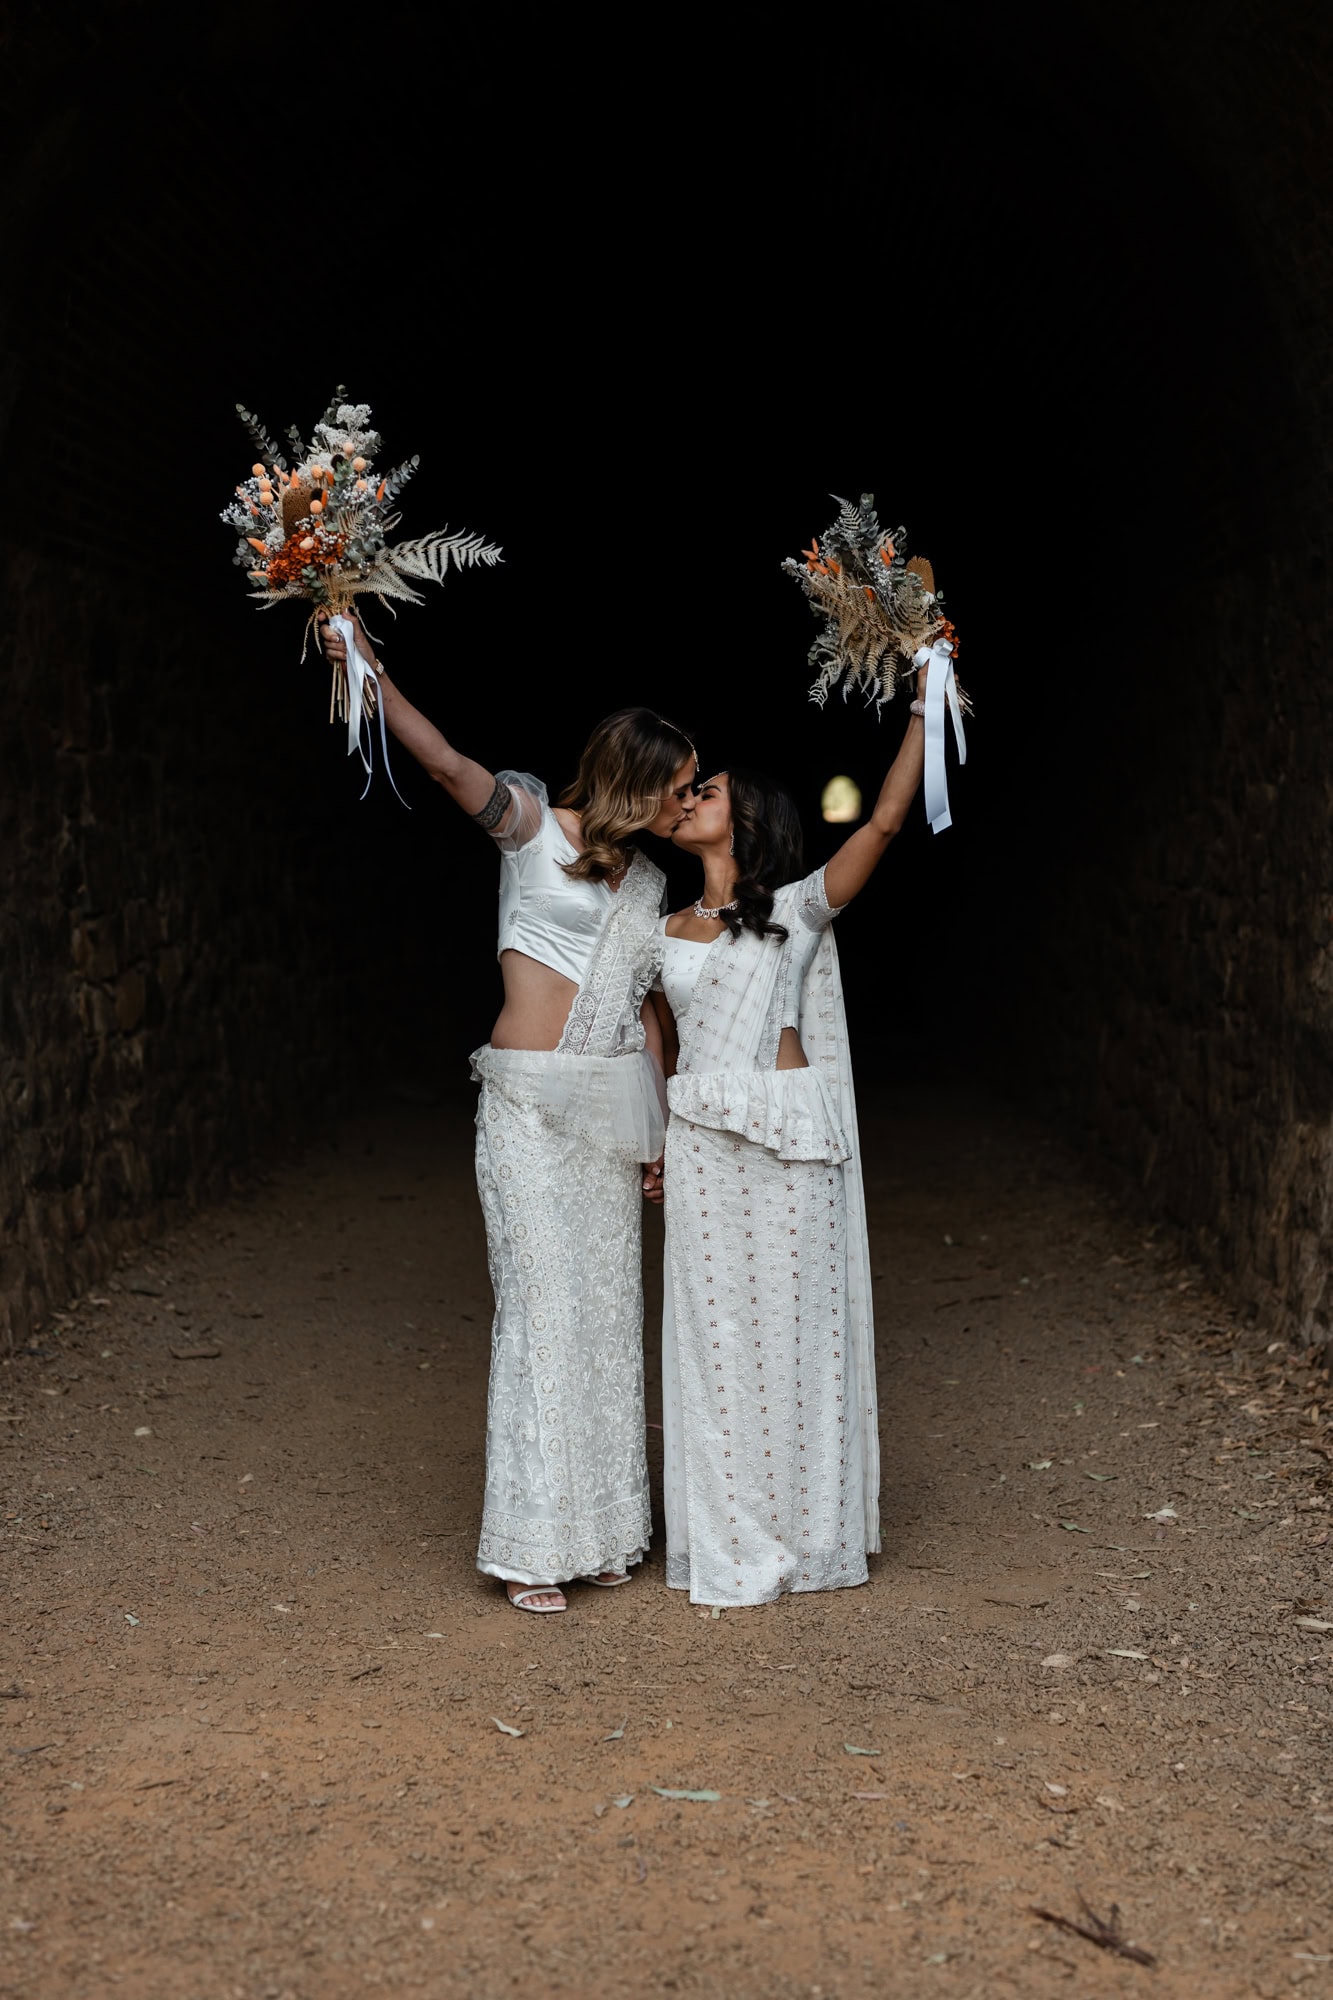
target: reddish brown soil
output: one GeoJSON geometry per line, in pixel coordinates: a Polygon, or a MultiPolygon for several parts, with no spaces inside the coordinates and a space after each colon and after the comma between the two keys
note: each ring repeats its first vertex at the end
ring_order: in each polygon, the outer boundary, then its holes
{"type": "Polygon", "coordinates": [[[0,1991],[29,2000],[336,2000],[370,1991],[438,1996],[694,1994],[837,2000],[864,1996],[1243,1996],[1333,1992],[1333,1778],[1327,1757],[1333,1606],[1327,1380],[1230,1318],[1189,1270],[1116,1212],[1057,1147],[1009,1120],[897,1107],[866,1121],[881,1347],[887,1543],[867,1588],[712,1616],[664,1589],[660,1545],[628,1589],[573,1589],[570,1613],[541,1621],[515,1613],[473,1568],[490,1307],[463,1102],[401,1107],[160,1241],[5,1366],[6,1651],[0,1678],[7,1875],[0,1910],[0,1991]],[[1079,1897],[1158,1961],[1145,1968],[1043,1921],[1031,1906],[1084,1922],[1079,1897]],[[653,1788],[717,1791],[718,1800],[674,1801],[653,1788]]]}

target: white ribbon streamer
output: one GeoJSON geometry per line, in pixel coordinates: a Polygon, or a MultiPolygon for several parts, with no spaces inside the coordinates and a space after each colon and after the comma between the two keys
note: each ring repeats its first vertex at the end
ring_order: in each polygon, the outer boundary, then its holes
{"type": "Polygon", "coordinates": [[[935,835],[951,826],[945,759],[945,718],[946,704],[952,715],[959,764],[966,763],[966,746],[961,705],[953,665],[951,644],[940,638],[930,646],[919,648],[914,657],[914,666],[927,669],[924,724],[925,734],[924,795],[927,818],[935,835]]]}
{"type": "Polygon", "coordinates": [[[348,755],[359,754],[367,774],[367,783],[361,795],[363,800],[368,793],[373,775],[373,724],[366,710],[364,689],[368,680],[373,686],[374,713],[378,716],[385,772],[396,795],[407,806],[393,779],[389,762],[383,700],[373,668],[358,651],[352,619],[334,615],[329,622],[342,639],[346,649],[345,667],[348,697],[348,755]]]}

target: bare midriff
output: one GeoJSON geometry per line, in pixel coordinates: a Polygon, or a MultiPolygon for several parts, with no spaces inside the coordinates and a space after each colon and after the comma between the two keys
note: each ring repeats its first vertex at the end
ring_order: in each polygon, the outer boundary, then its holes
{"type": "Polygon", "coordinates": [[[578,987],[573,980],[519,951],[509,949],[499,954],[504,984],[504,1003],[491,1034],[492,1048],[550,1052],[558,1046],[578,987]]]}
{"type": "Polygon", "coordinates": [[[810,1066],[796,1030],[789,1026],[782,1029],[775,1069],[780,1070],[804,1069],[810,1066]]]}

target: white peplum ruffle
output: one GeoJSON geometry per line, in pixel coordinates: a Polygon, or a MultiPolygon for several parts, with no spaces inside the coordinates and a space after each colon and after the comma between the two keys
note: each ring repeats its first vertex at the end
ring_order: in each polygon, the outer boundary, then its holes
{"type": "Polygon", "coordinates": [[[472,1053],[472,1079],[486,1082],[520,1110],[537,1110],[556,1127],[566,1126],[600,1151],[629,1160],[651,1163],[661,1156],[665,1135],[665,1090],[660,1064],[645,1050],[612,1058],[554,1052],[496,1049],[487,1044],[472,1053]]]}
{"type": "Polygon", "coordinates": [[[780,1160],[821,1161],[836,1166],[853,1155],[828,1086],[817,1068],[787,1070],[701,1073],[692,1071],[672,1077],[666,1086],[672,1116],[713,1129],[729,1131],[774,1153],[780,1160]]]}

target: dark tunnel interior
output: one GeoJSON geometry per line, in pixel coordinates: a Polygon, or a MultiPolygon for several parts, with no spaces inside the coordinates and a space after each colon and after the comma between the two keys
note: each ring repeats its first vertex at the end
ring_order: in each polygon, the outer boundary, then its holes
{"type": "MultiPolygon", "coordinates": [[[[308,429],[337,383],[371,406],[391,460],[420,452],[403,531],[469,526],[504,545],[505,561],[370,623],[401,685],[467,751],[563,783],[595,718],[642,699],[691,728],[705,767],[744,757],[792,785],[817,858],[839,837],[817,813],[825,779],[846,771],[872,796],[901,732],[900,710],[806,703],[811,614],[779,564],[861,491],[933,561],[963,641],[959,668],[976,707],[949,833],[932,839],[919,810],[841,933],[861,1082],[1007,1091],[1061,1121],[1225,1278],[1308,1341],[1326,1338],[1330,1141],[1326,507],[1329,146],[1324,37],[1299,7],[991,9],[950,0],[893,36],[869,9],[778,31],[767,9],[620,25],[497,5],[467,26],[437,8],[387,7],[331,80],[297,23],[255,38],[238,15],[162,37],[154,10],[124,5],[12,30],[1,405],[6,433],[3,814],[4,1312],[20,1334],[138,1218],[319,1125],[361,1090],[458,1088],[495,1011],[494,861],[485,841],[402,754],[362,803],[293,606],[257,620],[218,515],[253,456],[233,406],[308,429]]],[[[667,856],[676,901],[692,878],[667,856]]]]}

